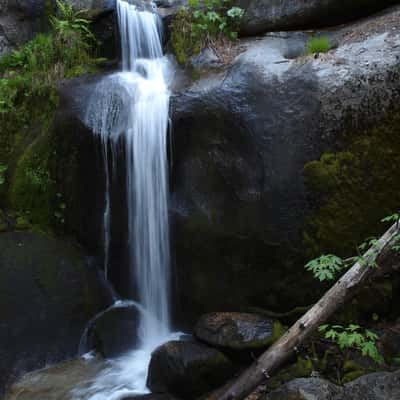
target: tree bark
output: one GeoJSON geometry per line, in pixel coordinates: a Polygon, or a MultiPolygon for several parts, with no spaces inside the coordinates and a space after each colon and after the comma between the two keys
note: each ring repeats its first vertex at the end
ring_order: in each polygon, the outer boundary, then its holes
{"type": "Polygon", "coordinates": [[[391,269],[398,269],[400,264],[398,254],[390,248],[399,233],[400,226],[396,223],[381,237],[375,245],[364,254],[363,259],[369,261],[376,260],[379,269],[366,266],[364,262],[356,262],[311,309],[298,320],[291,328],[232,383],[219,390],[211,393],[206,400],[241,400],[251,393],[257,386],[265,381],[291,356],[297,351],[297,347],[307,339],[323,323],[328,320],[345,301],[354,295],[357,289],[376,273],[381,274],[391,269]]]}

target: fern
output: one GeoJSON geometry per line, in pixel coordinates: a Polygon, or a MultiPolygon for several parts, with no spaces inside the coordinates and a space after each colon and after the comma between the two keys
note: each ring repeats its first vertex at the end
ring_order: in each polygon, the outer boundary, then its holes
{"type": "Polygon", "coordinates": [[[325,339],[335,342],[341,350],[350,349],[359,351],[364,356],[372,358],[376,363],[383,363],[383,357],[379,352],[376,343],[379,338],[377,334],[362,327],[356,324],[351,324],[346,327],[339,325],[332,325],[326,324],[319,327],[319,332],[322,333],[325,339]]]}

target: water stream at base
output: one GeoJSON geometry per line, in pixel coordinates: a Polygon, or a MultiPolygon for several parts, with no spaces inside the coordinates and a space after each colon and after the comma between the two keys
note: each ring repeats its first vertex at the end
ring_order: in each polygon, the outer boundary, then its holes
{"type": "MultiPolygon", "coordinates": [[[[123,0],[117,0],[118,19],[121,38],[123,71],[105,78],[96,87],[87,112],[86,123],[101,140],[106,182],[106,190],[103,222],[104,228],[104,267],[106,277],[110,260],[111,222],[113,205],[111,199],[111,193],[115,172],[119,167],[126,170],[126,194],[130,274],[129,278],[132,294],[137,293],[139,315],[137,348],[117,359],[109,361],[109,367],[101,373],[91,385],[73,390],[73,398],[83,400],[118,400],[129,394],[148,392],[146,385],[147,370],[152,351],[163,342],[178,338],[179,334],[170,331],[170,302],[169,297],[170,269],[168,207],[167,135],[169,102],[168,78],[171,74],[171,65],[162,53],[160,17],[154,12],[139,9],[123,0]],[[121,158],[126,160],[121,167],[121,158]]],[[[122,307],[126,303],[117,302],[109,308],[122,307]]],[[[121,336],[130,333],[121,331],[121,336]]],[[[94,324],[95,318],[88,325],[94,324]]]]}

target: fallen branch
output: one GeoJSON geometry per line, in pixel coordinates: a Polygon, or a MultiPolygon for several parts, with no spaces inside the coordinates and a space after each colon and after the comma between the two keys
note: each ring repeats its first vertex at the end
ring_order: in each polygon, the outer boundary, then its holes
{"type": "Polygon", "coordinates": [[[290,357],[296,352],[298,348],[320,325],[326,321],[365,283],[368,278],[372,278],[375,273],[381,274],[391,269],[398,269],[400,264],[398,254],[392,250],[392,243],[398,239],[399,226],[396,222],[364,255],[362,259],[354,264],[315,305],[294,324],[291,328],[232,383],[227,385],[221,389],[210,394],[206,399],[211,400],[242,400],[259,385],[269,379],[272,374],[290,357]],[[376,262],[379,268],[368,267],[376,262]]]}

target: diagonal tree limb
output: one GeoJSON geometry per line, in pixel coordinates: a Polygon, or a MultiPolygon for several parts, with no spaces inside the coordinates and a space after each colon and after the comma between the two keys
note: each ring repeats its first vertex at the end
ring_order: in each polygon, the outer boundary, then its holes
{"type": "Polygon", "coordinates": [[[400,256],[392,250],[392,245],[398,238],[400,226],[396,223],[378,240],[376,244],[363,255],[363,261],[356,262],[311,309],[298,320],[291,328],[232,383],[219,390],[211,393],[206,400],[242,400],[260,384],[264,382],[291,356],[295,353],[299,345],[309,338],[314,331],[334,314],[368,279],[387,272],[392,269],[398,270],[400,266],[400,256]],[[376,261],[379,268],[367,267],[376,261]]]}

